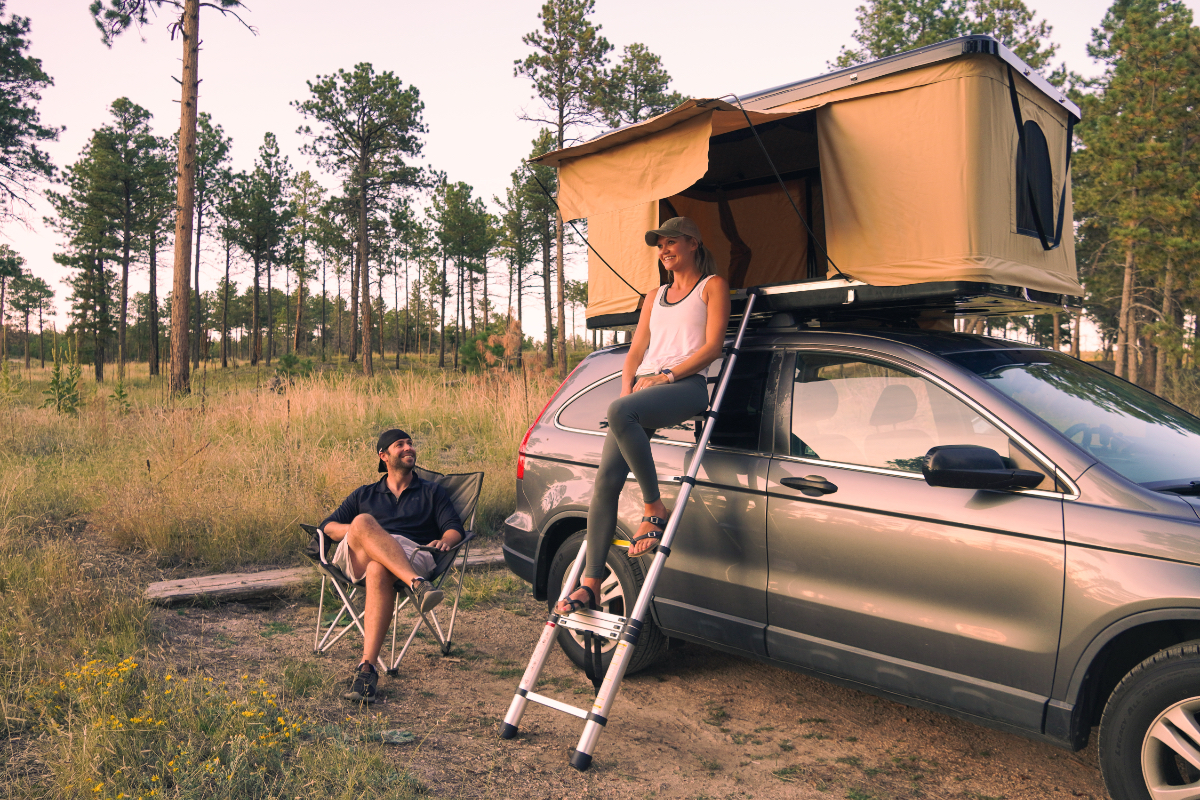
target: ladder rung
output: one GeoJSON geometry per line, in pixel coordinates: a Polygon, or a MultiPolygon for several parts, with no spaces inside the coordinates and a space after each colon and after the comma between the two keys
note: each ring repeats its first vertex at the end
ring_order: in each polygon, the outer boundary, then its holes
{"type": "Polygon", "coordinates": [[[581,719],[586,719],[589,712],[550,697],[533,692],[528,692],[525,696],[527,700],[535,702],[554,709],[577,717],[581,719]]]}
{"type": "Polygon", "coordinates": [[[597,635],[614,640],[618,638],[626,623],[625,617],[598,611],[584,609],[560,618],[558,622],[559,626],[582,632],[590,632],[597,635]]]}

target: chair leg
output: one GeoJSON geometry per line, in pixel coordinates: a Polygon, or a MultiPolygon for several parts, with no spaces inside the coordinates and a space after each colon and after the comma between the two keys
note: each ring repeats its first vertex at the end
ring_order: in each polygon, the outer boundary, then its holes
{"type": "Polygon", "coordinates": [[[314,654],[318,654],[321,652],[320,645],[320,637],[322,624],[323,610],[323,603],[328,577],[323,574],[322,579],[314,636],[314,654]]]}

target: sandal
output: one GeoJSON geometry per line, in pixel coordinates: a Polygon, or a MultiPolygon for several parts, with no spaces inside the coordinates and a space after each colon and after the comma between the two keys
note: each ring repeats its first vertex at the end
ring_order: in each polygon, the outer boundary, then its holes
{"type": "MultiPolygon", "coordinates": [[[[637,542],[649,539],[656,540],[661,540],[663,536],[668,520],[664,518],[656,516],[644,516],[640,521],[662,526],[658,530],[653,529],[642,535],[635,537],[630,540],[630,550],[637,542]]],[[[657,549],[657,543],[655,545],[635,555],[630,554],[629,557],[634,558],[638,558],[644,555],[653,554],[657,549]]]]}
{"type": "Polygon", "coordinates": [[[416,576],[410,586],[405,587],[413,602],[414,607],[422,614],[426,613],[441,603],[444,597],[444,592],[436,588],[424,577],[416,576]]]}
{"type": "Polygon", "coordinates": [[[555,613],[561,616],[567,616],[583,609],[594,610],[598,610],[597,599],[593,590],[588,586],[581,583],[578,587],[569,594],[573,594],[581,588],[588,593],[588,599],[586,602],[582,600],[568,596],[559,601],[561,603],[567,603],[569,610],[563,611],[559,611],[556,603],[555,613]]]}

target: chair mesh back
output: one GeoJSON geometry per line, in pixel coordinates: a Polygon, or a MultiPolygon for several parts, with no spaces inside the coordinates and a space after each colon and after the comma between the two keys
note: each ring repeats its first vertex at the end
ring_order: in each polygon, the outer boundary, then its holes
{"type": "Polygon", "coordinates": [[[420,478],[440,484],[450,494],[452,502],[464,526],[470,530],[473,518],[480,495],[484,472],[446,475],[416,466],[415,471],[420,478]]]}

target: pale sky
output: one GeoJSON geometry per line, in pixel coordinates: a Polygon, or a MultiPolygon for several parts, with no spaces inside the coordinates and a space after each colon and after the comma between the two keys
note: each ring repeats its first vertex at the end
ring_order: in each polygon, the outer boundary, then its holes
{"type": "MultiPolygon", "coordinates": [[[[249,0],[241,16],[258,30],[255,36],[236,20],[205,8],[201,18],[201,106],[233,139],[233,167],[249,169],[265,132],[274,132],[294,168],[307,169],[333,190],[339,181],[322,173],[299,152],[301,118],[289,103],[307,97],[306,81],[366,61],[418,88],[426,110],[425,163],[475,187],[488,204],[510,184],[510,174],[529,152],[536,125],[518,119],[523,110],[536,111],[529,81],[513,76],[513,62],[528,54],[520,36],[537,28],[540,0],[443,0],[436,2],[249,0]]],[[[726,0],[597,0],[594,18],[619,55],[622,47],[639,41],[661,56],[676,89],[691,97],[742,94],[821,74],[842,45],[851,44],[857,1],[730,2],[726,0]]],[[[43,124],[67,126],[59,140],[46,148],[59,168],[74,162],[93,129],[109,122],[108,105],[123,95],[153,112],[156,133],[166,136],[178,129],[181,44],[170,39],[166,16],[104,48],[88,10],[89,0],[8,0],[6,11],[31,18],[31,51],[55,82],[39,104],[43,124]]],[[[1052,40],[1061,46],[1055,59],[1088,76],[1099,71],[1086,56],[1086,45],[1110,3],[1105,0],[1026,0],[1053,27],[1052,40]]],[[[70,290],[60,282],[67,272],[51,260],[60,243],[42,221],[50,206],[40,199],[27,228],[11,222],[0,233],[27,261],[28,268],[52,284],[60,310],[70,290]]],[[[201,290],[213,289],[224,267],[215,249],[201,258],[201,290]]],[[[131,293],[146,290],[144,265],[131,276],[131,293]]],[[[568,278],[586,278],[583,256],[567,266],[568,278]]],[[[545,329],[527,312],[527,333],[541,339],[545,329]]],[[[159,256],[166,273],[160,284],[169,286],[170,250],[159,256]]],[[[1195,13],[1200,0],[1185,0],[1195,13]]]]}

